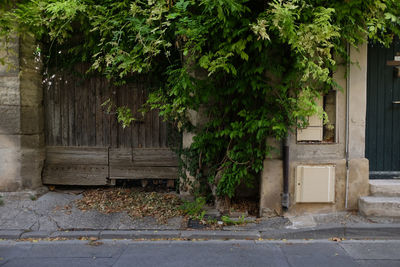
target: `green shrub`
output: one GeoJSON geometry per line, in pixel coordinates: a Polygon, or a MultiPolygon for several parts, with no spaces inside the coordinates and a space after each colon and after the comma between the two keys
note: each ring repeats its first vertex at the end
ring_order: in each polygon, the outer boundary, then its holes
{"type": "Polygon", "coordinates": [[[192,202],[186,201],[182,204],[181,208],[184,212],[184,213],[188,215],[192,218],[201,220],[204,218],[205,212],[204,207],[206,204],[206,199],[203,197],[198,197],[192,202]]]}

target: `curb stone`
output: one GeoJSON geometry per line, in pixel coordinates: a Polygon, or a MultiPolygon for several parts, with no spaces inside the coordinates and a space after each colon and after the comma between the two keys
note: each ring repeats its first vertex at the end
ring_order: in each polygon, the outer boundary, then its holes
{"type": "Polygon", "coordinates": [[[19,239],[21,235],[24,232],[21,230],[0,230],[0,239],[19,239]]]}
{"type": "Polygon", "coordinates": [[[131,230],[133,231],[125,230],[104,230],[106,231],[101,231],[99,235],[101,239],[163,239],[180,238],[181,234],[180,235],[180,231],[171,231],[165,230],[166,231],[153,230],[155,231],[147,230],[142,230],[144,231],[136,230],[131,230]]]}
{"type": "Polygon", "coordinates": [[[182,231],[181,234],[181,238],[188,239],[226,239],[247,240],[256,240],[260,238],[260,234],[259,231],[182,231]]]}
{"type": "Polygon", "coordinates": [[[30,232],[24,232],[20,237],[20,239],[27,238],[47,238],[51,236],[53,232],[47,231],[32,231],[30,232]]]}
{"type": "Polygon", "coordinates": [[[229,231],[192,230],[94,230],[58,231],[54,232],[44,231],[33,231],[29,232],[22,230],[0,230],[0,239],[42,238],[46,238],[61,237],[69,239],[74,239],[84,237],[93,237],[103,239],[143,239],[147,240],[156,239],[169,239],[180,238],[190,240],[196,239],[219,240],[248,240],[269,239],[326,239],[336,237],[350,239],[385,239],[400,240],[400,224],[390,225],[376,224],[374,225],[333,226],[329,227],[294,229],[275,229],[273,228],[260,231],[254,230],[229,231]]]}
{"type": "Polygon", "coordinates": [[[346,238],[351,239],[363,238],[364,239],[368,238],[375,239],[400,239],[400,225],[387,225],[380,224],[376,225],[370,226],[346,227],[345,230],[345,234],[346,238]]]}
{"type": "Polygon", "coordinates": [[[74,239],[72,238],[90,237],[94,237],[99,238],[100,231],[97,231],[89,230],[87,231],[58,231],[53,233],[49,236],[50,238],[55,237],[60,237],[69,238],[74,239]]]}
{"type": "Polygon", "coordinates": [[[345,237],[345,231],[344,227],[329,227],[325,228],[314,228],[294,229],[280,230],[272,229],[269,231],[261,231],[261,238],[266,239],[325,239],[333,237],[345,237]]]}

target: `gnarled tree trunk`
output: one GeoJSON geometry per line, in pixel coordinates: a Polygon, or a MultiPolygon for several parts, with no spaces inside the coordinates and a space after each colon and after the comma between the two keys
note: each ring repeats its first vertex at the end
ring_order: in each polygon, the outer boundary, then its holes
{"type": "Polygon", "coordinates": [[[219,170],[216,175],[213,183],[210,183],[210,187],[215,200],[215,208],[222,214],[228,214],[230,209],[230,204],[231,202],[229,197],[227,196],[219,196],[217,193],[217,187],[220,180],[221,180],[224,169],[220,170],[219,170]]]}

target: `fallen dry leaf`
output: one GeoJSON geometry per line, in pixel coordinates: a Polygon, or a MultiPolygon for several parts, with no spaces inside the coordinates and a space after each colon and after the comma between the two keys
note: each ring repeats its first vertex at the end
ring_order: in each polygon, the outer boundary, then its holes
{"type": "Polygon", "coordinates": [[[99,246],[105,243],[98,241],[90,241],[89,243],[88,241],[88,245],[93,246],[99,246]]]}
{"type": "Polygon", "coordinates": [[[51,238],[47,238],[43,240],[52,241],[64,241],[69,239],[65,237],[49,237],[51,238]]]}
{"type": "Polygon", "coordinates": [[[138,189],[122,188],[109,188],[105,189],[98,189],[88,190],[83,193],[83,198],[76,201],[77,207],[83,211],[93,209],[103,213],[126,212],[133,218],[139,218],[149,216],[155,217],[160,223],[166,223],[168,219],[178,216],[182,216],[183,214],[182,210],[180,209],[181,201],[177,195],[169,193],[149,192],[143,192],[138,189]]]}

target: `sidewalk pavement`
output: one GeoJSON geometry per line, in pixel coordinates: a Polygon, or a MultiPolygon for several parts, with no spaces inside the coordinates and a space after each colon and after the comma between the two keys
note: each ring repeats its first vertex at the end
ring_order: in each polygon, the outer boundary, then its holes
{"type": "Polygon", "coordinates": [[[0,239],[53,238],[65,238],[70,239],[83,238],[152,240],[157,239],[173,239],[192,240],[196,239],[215,240],[247,240],[306,239],[333,239],[337,240],[348,239],[400,239],[400,224],[392,221],[372,221],[354,214],[346,213],[307,215],[287,218],[279,217],[261,219],[256,222],[240,226],[226,226],[219,230],[201,230],[188,228],[187,221],[182,217],[171,218],[166,224],[161,224],[151,217],[133,219],[123,212],[118,213],[104,214],[94,210],[80,211],[73,202],[83,196],[78,192],[48,192],[36,199],[34,192],[27,192],[18,194],[9,194],[1,193],[4,203],[0,208],[0,239]]]}

